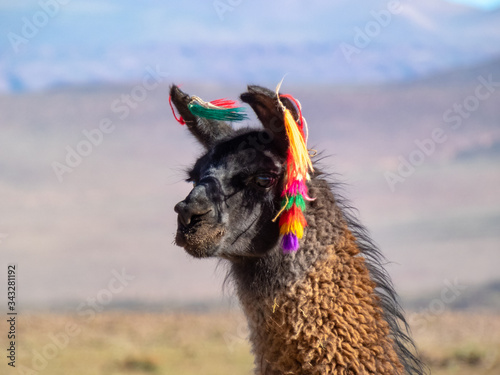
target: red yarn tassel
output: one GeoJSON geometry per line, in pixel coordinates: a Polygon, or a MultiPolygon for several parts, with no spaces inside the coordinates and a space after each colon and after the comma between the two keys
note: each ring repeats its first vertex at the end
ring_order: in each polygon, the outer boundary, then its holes
{"type": "Polygon", "coordinates": [[[172,104],[171,96],[169,96],[169,102],[173,115],[177,122],[178,122],[182,125],[184,125],[186,124],[182,116],[178,116],[180,117],[178,118],[175,112],[174,108],[172,104]]]}

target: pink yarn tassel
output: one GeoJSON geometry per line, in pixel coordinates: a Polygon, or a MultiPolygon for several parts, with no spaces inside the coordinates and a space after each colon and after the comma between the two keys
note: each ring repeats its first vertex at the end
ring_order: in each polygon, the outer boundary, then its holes
{"type": "Polygon", "coordinates": [[[310,201],[315,200],[308,196],[308,190],[304,180],[295,180],[290,183],[290,184],[282,193],[282,197],[287,196],[291,197],[289,196],[302,195],[306,200],[310,201]]]}

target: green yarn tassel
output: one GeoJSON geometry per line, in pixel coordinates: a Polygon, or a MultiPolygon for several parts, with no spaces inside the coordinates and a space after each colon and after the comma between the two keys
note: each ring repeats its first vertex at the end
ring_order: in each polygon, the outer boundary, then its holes
{"type": "Polygon", "coordinates": [[[240,121],[244,120],[248,118],[246,114],[244,113],[245,109],[244,107],[226,108],[221,107],[217,108],[208,108],[199,104],[195,102],[189,104],[188,107],[191,113],[196,116],[208,119],[224,121],[240,121]]]}
{"type": "Polygon", "coordinates": [[[306,204],[304,198],[301,194],[299,194],[289,198],[287,203],[286,198],[283,201],[283,205],[286,205],[285,209],[288,210],[292,208],[293,204],[294,204],[303,211],[307,210],[306,209],[306,204]]]}

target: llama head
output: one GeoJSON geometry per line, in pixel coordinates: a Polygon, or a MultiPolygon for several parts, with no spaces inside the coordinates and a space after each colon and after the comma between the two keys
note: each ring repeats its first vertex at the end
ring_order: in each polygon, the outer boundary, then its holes
{"type": "MultiPolygon", "coordinates": [[[[241,95],[241,99],[252,107],[264,128],[234,130],[226,122],[197,117],[189,110],[188,105],[192,98],[173,85],[171,91],[171,99],[190,131],[205,148],[205,152],[188,172],[188,181],[193,182],[193,188],[186,198],[174,206],[178,216],[178,226],[175,242],[195,258],[215,256],[232,260],[261,256],[278,245],[280,234],[279,224],[273,220],[280,208],[281,194],[283,187],[288,144],[283,117],[283,111],[274,92],[258,86],[248,86],[248,92],[241,95]]],[[[297,112],[291,101],[286,98],[281,98],[281,103],[297,118],[297,112]]]]}

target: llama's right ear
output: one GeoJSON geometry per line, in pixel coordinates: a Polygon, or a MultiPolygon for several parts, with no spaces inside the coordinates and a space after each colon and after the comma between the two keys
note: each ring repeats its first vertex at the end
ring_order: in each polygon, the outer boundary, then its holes
{"type": "Polygon", "coordinates": [[[173,103],[185,122],[190,132],[195,136],[198,141],[208,149],[214,146],[217,141],[230,135],[234,132],[230,125],[222,121],[203,118],[193,115],[187,105],[193,100],[190,96],[180,90],[176,85],[172,85],[170,91],[170,96],[173,103]]]}
{"type": "MultiPolygon", "coordinates": [[[[274,142],[282,154],[285,155],[289,145],[284,122],[284,113],[278,101],[276,93],[263,87],[251,85],[246,93],[241,94],[240,99],[250,105],[256,114],[265,129],[269,131],[274,136],[274,142]]],[[[291,111],[293,117],[297,119],[297,112],[291,101],[287,98],[281,97],[280,100],[285,107],[291,111]]]]}

